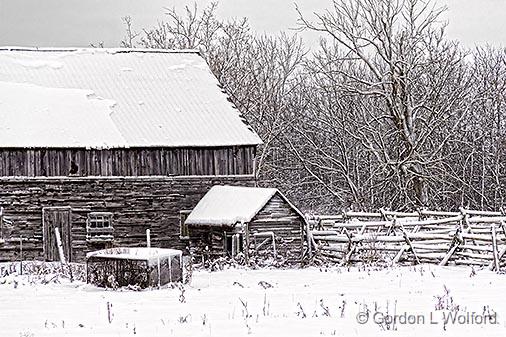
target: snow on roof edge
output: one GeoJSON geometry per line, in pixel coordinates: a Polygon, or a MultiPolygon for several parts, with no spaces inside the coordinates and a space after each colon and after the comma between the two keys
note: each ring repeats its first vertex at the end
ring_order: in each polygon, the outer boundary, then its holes
{"type": "Polygon", "coordinates": [[[119,53],[139,52],[142,53],[191,53],[200,55],[200,51],[197,49],[170,49],[148,48],[103,48],[81,47],[35,47],[13,46],[0,46],[0,51],[29,51],[36,52],[64,52],[87,51],[104,51],[112,53],[110,54],[119,53]]]}
{"type": "Polygon", "coordinates": [[[131,150],[140,149],[155,149],[159,148],[168,149],[182,149],[180,148],[189,149],[223,149],[232,147],[255,146],[262,145],[263,141],[259,143],[247,143],[237,144],[236,142],[224,143],[217,145],[209,144],[195,145],[177,144],[173,145],[157,144],[128,144],[120,146],[101,147],[89,146],[66,146],[62,145],[56,146],[49,145],[39,146],[13,146],[15,145],[7,146],[3,146],[0,144],[0,149],[84,149],[133,149],[131,150]]]}

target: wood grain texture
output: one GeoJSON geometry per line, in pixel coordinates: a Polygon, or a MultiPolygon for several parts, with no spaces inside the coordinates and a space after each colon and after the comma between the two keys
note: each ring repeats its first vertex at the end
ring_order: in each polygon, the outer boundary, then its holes
{"type": "Polygon", "coordinates": [[[13,226],[4,229],[5,243],[0,244],[0,261],[17,260],[20,256],[20,239],[23,239],[23,258],[28,259],[43,259],[43,241],[42,208],[70,206],[72,210],[72,260],[78,262],[84,260],[86,252],[104,248],[107,246],[88,242],[86,238],[86,220],[89,212],[113,212],[114,246],[146,246],[145,230],[151,228],[151,243],[153,247],[184,249],[187,244],[179,239],[179,211],[192,209],[209,189],[214,185],[219,184],[254,186],[255,182],[253,176],[196,176],[194,177],[95,177],[39,178],[0,178],[0,207],[4,207],[6,217],[13,220],[13,226]]]}
{"type": "Polygon", "coordinates": [[[262,209],[255,216],[249,224],[250,237],[256,233],[269,232],[274,232],[276,239],[276,245],[277,253],[291,262],[300,261],[302,256],[303,236],[302,227],[304,224],[304,219],[292,208],[288,202],[281,197],[279,193],[276,193],[262,209]]]}
{"type": "Polygon", "coordinates": [[[233,146],[231,147],[197,148],[139,148],[117,149],[71,149],[67,148],[55,149],[0,149],[0,176],[21,176],[34,177],[45,176],[49,177],[56,176],[147,176],[156,175],[169,176],[192,175],[250,175],[254,173],[254,167],[255,146],[233,146]]]}

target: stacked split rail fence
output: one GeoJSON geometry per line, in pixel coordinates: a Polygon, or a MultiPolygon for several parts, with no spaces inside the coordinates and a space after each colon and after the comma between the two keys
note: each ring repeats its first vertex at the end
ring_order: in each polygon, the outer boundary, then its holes
{"type": "Polygon", "coordinates": [[[462,209],[458,212],[427,211],[407,212],[380,211],[375,213],[357,212],[348,212],[338,215],[323,215],[309,219],[307,242],[310,256],[317,256],[344,264],[364,262],[384,261],[397,264],[414,264],[423,263],[485,266],[492,270],[500,271],[506,264],[505,258],[506,250],[506,213],[500,212],[476,211],[462,209]]]}

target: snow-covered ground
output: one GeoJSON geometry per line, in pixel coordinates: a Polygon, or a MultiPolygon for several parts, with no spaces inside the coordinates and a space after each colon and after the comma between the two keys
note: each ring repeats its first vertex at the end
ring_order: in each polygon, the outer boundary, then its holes
{"type": "Polygon", "coordinates": [[[444,267],[423,265],[414,267],[400,267],[377,270],[368,267],[364,270],[340,268],[323,269],[313,268],[294,270],[249,270],[235,269],[212,273],[204,271],[195,272],[190,285],[138,292],[129,290],[117,291],[100,289],[83,283],[63,281],[43,284],[38,280],[30,283],[31,276],[7,276],[0,279],[0,336],[131,336],[247,336],[374,336],[378,335],[399,336],[455,335],[464,336],[504,336],[506,332],[506,276],[483,270],[474,271],[470,268],[444,267]],[[388,318],[397,314],[397,324],[389,324],[388,318]],[[449,321],[445,326],[445,315],[449,321]]]}

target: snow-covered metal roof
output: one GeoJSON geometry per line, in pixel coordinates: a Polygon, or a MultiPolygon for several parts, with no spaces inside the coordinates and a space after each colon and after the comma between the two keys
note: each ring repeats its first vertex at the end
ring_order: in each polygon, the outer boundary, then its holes
{"type": "Polygon", "coordinates": [[[209,190],[199,202],[189,215],[185,222],[187,225],[206,225],[231,226],[242,222],[245,223],[250,222],[253,218],[267,203],[277,192],[299,215],[303,216],[284,196],[277,188],[264,188],[216,185],[209,190]]]}
{"type": "Polygon", "coordinates": [[[203,58],[195,51],[188,50],[178,51],[143,49],[101,49],[89,48],[51,49],[31,49],[16,47],[2,47],[0,51],[0,147],[198,147],[244,145],[256,145],[261,143],[260,139],[229,100],[203,58]]]}

